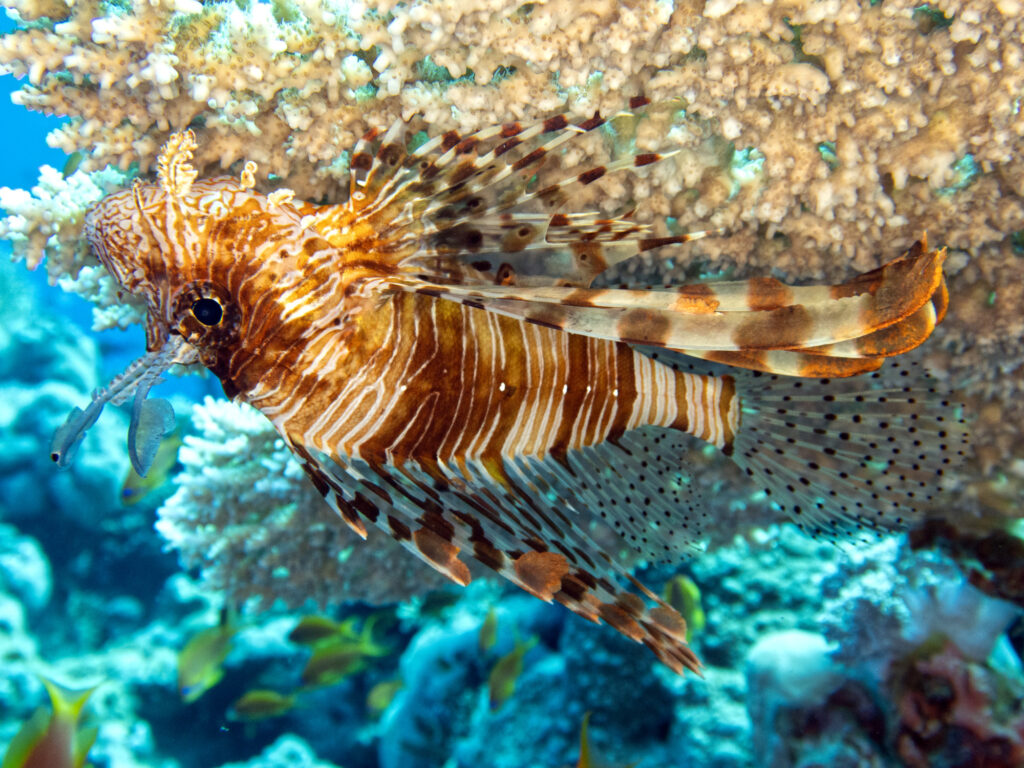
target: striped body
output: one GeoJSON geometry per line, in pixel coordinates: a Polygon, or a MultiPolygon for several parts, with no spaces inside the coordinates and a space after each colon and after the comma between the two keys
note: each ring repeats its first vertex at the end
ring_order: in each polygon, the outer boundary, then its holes
{"type": "MultiPolygon", "coordinates": [[[[360,457],[372,463],[416,461],[425,466],[517,456],[564,456],[568,451],[600,443],[642,426],[663,426],[691,432],[721,448],[730,440],[737,420],[729,380],[677,372],[638,353],[626,344],[572,335],[446,301],[412,294],[400,294],[361,316],[345,345],[329,341],[310,345],[293,367],[299,375],[279,374],[289,384],[273,391],[263,387],[242,394],[295,442],[327,453],[360,457]]],[[[264,378],[277,379],[271,363],[264,378]]]]}
{"type": "MultiPolygon", "coordinates": [[[[544,157],[566,141],[605,123],[598,115],[573,127],[563,116],[532,127],[511,123],[467,137],[446,134],[409,151],[398,128],[370,136],[353,151],[351,195],[345,204],[320,206],[293,200],[289,191],[255,192],[255,165],[247,164],[239,179],[195,180],[190,134],[175,134],[161,156],[158,182],[110,196],[87,214],[85,234],[121,288],[148,302],[147,361],[197,360],[219,376],[226,393],[259,408],[279,431],[320,493],[357,534],[373,523],[459,584],[470,581],[466,553],[541,599],[557,601],[646,645],[673,670],[700,669],[679,614],[632,578],[628,551],[649,561],[679,558],[697,546],[708,507],[681,463],[689,434],[721,449],[814,533],[897,525],[931,495],[919,489],[885,500],[875,491],[878,472],[925,486],[944,458],[926,455],[922,434],[946,434],[941,419],[918,420],[925,404],[908,389],[879,398],[874,420],[860,418],[862,394],[778,395],[782,384],[711,374],[685,361],[700,358],[768,372],[839,378],[877,369],[885,358],[921,344],[946,310],[943,253],[918,242],[899,260],[838,286],[792,287],[770,279],[656,290],[590,288],[595,275],[639,251],[685,242],[708,233],[659,238],[629,219],[560,211],[572,187],[657,162],[659,155],[637,155],[548,184],[540,180],[544,157]],[[788,411],[791,400],[828,410],[848,447],[813,453],[830,434],[788,411]],[[904,424],[906,451],[873,458],[877,431],[904,424]]],[[[131,368],[115,394],[123,402],[137,373],[131,368]]],[[[98,412],[92,405],[75,423],[90,425],[98,412]]]]}
{"type": "MultiPolygon", "coordinates": [[[[730,380],[673,371],[623,343],[578,335],[418,293],[395,293],[383,299],[352,294],[350,286],[386,278],[390,270],[375,270],[355,235],[341,252],[315,230],[302,228],[304,211],[272,205],[264,196],[238,188],[233,179],[194,183],[194,210],[167,217],[171,239],[186,247],[141,250],[136,241],[127,246],[151,256],[144,268],[148,285],[132,284],[133,273],[111,269],[130,291],[156,294],[165,310],[165,328],[175,328],[202,348],[201,361],[222,380],[226,393],[258,407],[290,441],[332,455],[358,456],[375,463],[415,460],[426,465],[520,455],[544,457],[599,443],[642,426],[663,426],[689,432],[721,449],[731,443],[738,419],[730,380]],[[229,322],[211,332],[191,318],[180,319],[182,308],[208,290],[222,291],[235,305],[229,322]]],[[[129,192],[109,198],[104,205],[129,210],[136,202],[129,192]]],[[[149,219],[161,214],[158,205],[141,205],[149,219]]],[[[152,349],[166,341],[159,333],[149,341],[152,349]]],[[[109,233],[95,232],[92,237],[110,239],[109,233]]]]}

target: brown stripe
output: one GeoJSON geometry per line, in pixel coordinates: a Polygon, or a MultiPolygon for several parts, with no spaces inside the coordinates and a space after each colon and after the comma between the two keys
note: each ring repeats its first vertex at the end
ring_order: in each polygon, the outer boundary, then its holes
{"type": "Polygon", "coordinates": [[[641,95],[632,97],[629,101],[629,109],[638,109],[649,104],[651,100],[641,95]]]}
{"type": "Polygon", "coordinates": [[[546,601],[550,602],[555,592],[561,589],[562,578],[568,574],[570,569],[565,556],[550,552],[527,552],[515,560],[514,565],[516,574],[523,586],[534,595],[546,601]]]}
{"type": "Polygon", "coordinates": [[[494,151],[495,157],[501,156],[523,142],[517,138],[511,138],[499,145],[494,151]]]}
{"type": "Polygon", "coordinates": [[[560,300],[564,305],[575,306],[590,307],[594,306],[593,298],[595,294],[601,292],[588,289],[579,289],[568,293],[560,300]]]}
{"type": "Polygon", "coordinates": [[[795,348],[805,344],[814,331],[814,321],[807,309],[800,304],[757,313],[752,317],[741,322],[732,335],[734,343],[738,348],[761,349],[778,349],[795,348]]]}
{"type": "Polygon", "coordinates": [[[475,174],[478,168],[473,161],[467,160],[459,165],[451,172],[446,180],[450,188],[459,184],[475,174]]]}
{"type": "Polygon", "coordinates": [[[523,131],[520,122],[510,122],[502,125],[500,134],[502,138],[507,138],[515,136],[523,131]]]}
{"type": "Polygon", "coordinates": [[[369,153],[359,152],[353,156],[350,162],[350,167],[359,170],[368,170],[372,165],[373,158],[369,153]]]}
{"type": "Polygon", "coordinates": [[[615,343],[615,365],[616,369],[615,388],[618,392],[617,396],[613,397],[615,411],[613,420],[609,426],[607,439],[614,442],[626,432],[637,394],[635,372],[634,367],[635,353],[627,344],[615,343]]]}
{"type": "Polygon", "coordinates": [[[579,174],[577,178],[579,182],[585,185],[593,182],[606,174],[606,168],[603,166],[599,166],[579,174]]]}
{"type": "Polygon", "coordinates": [[[474,541],[473,554],[475,558],[486,566],[491,568],[496,571],[500,571],[504,567],[505,561],[505,555],[499,550],[494,547],[490,542],[483,540],[474,541]]]}
{"type": "Polygon", "coordinates": [[[443,136],[441,145],[442,149],[446,151],[457,145],[461,139],[460,135],[455,131],[448,131],[443,136]]]}
{"type": "Polygon", "coordinates": [[[735,434],[729,422],[728,416],[733,400],[736,396],[736,389],[734,377],[728,375],[724,375],[720,377],[721,390],[717,405],[718,409],[718,416],[723,429],[724,443],[722,450],[728,455],[732,455],[735,434]]]}
{"type": "Polygon", "coordinates": [[[564,128],[568,125],[568,122],[564,114],[562,114],[545,120],[542,126],[542,132],[547,133],[560,130],[564,128]]]}
{"type": "Polygon", "coordinates": [[[405,153],[405,148],[397,143],[386,144],[381,146],[377,153],[377,158],[383,163],[387,165],[395,165],[398,161],[405,153]]]}
{"type": "Polygon", "coordinates": [[[551,207],[561,200],[562,194],[561,188],[558,184],[547,187],[536,193],[536,196],[548,206],[551,207]]]}
{"type": "Polygon", "coordinates": [[[411,540],[411,532],[410,528],[397,518],[392,515],[388,515],[387,520],[390,529],[393,535],[397,540],[402,541],[411,540]]]}
{"type": "Polygon", "coordinates": [[[468,136],[457,145],[456,152],[458,154],[467,154],[473,151],[479,145],[479,139],[475,136],[468,136]]]}
{"type": "Polygon", "coordinates": [[[520,170],[542,159],[546,154],[546,150],[542,148],[538,148],[528,154],[513,164],[512,167],[515,170],[520,170]]]}
{"type": "MultiPolygon", "coordinates": [[[[568,338],[566,381],[573,383],[562,397],[562,417],[554,439],[551,443],[550,450],[556,459],[560,457],[568,468],[564,458],[569,449],[573,447],[570,443],[575,422],[579,415],[587,396],[586,388],[588,384],[594,387],[592,364],[588,350],[589,338],[572,333],[568,338]]],[[[591,396],[596,398],[601,393],[591,392],[591,396]]]]}
{"type": "Polygon", "coordinates": [[[791,305],[793,301],[793,294],[790,287],[771,277],[748,279],[748,305],[750,309],[759,311],[772,310],[791,305]]]}
{"type": "Polygon", "coordinates": [[[690,235],[673,236],[650,238],[645,238],[638,241],[638,250],[643,251],[672,244],[677,244],[686,242],[691,239],[690,235]]]}
{"type": "Polygon", "coordinates": [[[637,154],[634,159],[634,163],[635,167],[641,167],[656,162],[661,159],[661,155],[656,153],[644,153],[640,154],[637,154]]]}
{"type": "Polygon", "coordinates": [[[584,131],[589,131],[601,126],[606,122],[601,116],[599,112],[595,112],[594,116],[591,118],[578,124],[578,127],[584,131]]]}
{"type": "Polygon", "coordinates": [[[662,313],[647,309],[633,309],[625,312],[616,324],[616,333],[621,340],[630,343],[653,344],[663,345],[669,336],[670,324],[668,320],[662,313]]]}
{"type": "Polygon", "coordinates": [[[354,508],[372,522],[376,521],[380,511],[378,507],[360,493],[356,493],[351,503],[354,508]]]}

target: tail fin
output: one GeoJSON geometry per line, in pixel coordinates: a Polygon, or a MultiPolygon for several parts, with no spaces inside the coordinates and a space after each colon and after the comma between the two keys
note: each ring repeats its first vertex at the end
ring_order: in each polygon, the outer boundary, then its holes
{"type": "Polygon", "coordinates": [[[890,361],[879,371],[852,379],[805,380],[757,373],[734,375],[741,400],[741,420],[731,456],[754,481],[807,532],[813,535],[851,534],[903,528],[920,518],[951,479],[950,475],[967,453],[968,435],[960,404],[953,399],[915,361],[890,361]]]}

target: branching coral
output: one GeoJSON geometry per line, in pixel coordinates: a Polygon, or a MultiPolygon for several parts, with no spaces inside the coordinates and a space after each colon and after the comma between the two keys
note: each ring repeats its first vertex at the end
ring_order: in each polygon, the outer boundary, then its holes
{"type": "Polygon", "coordinates": [[[58,0],[5,0],[28,25],[0,43],[0,62],[29,81],[16,98],[28,107],[72,117],[49,137],[52,145],[88,154],[83,168],[150,166],[169,131],[191,125],[199,132],[198,166],[204,176],[246,157],[305,197],[333,196],[345,153],[364,129],[418,116],[434,130],[471,130],[503,120],[537,117],[565,108],[575,115],[621,108],[630,93],[683,102],[686,109],[671,122],[657,122],[637,133],[636,143],[667,142],[684,150],[645,179],[610,181],[596,196],[610,206],[645,198],[644,213],[726,226],[732,237],[703,246],[711,257],[764,262],[805,276],[834,269],[824,254],[865,268],[928,228],[936,238],[967,250],[1002,241],[1024,225],[1019,169],[1024,120],[1018,105],[1024,88],[1019,10],[1013,1],[942,0],[929,7],[905,0],[873,5],[847,0],[738,3],[733,0],[668,4],[651,0],[579,4],[566,0],[524,4],[501,0],[341,3],[330,0],[228,1],[161,0],[114,5],[58,0]],[[736,190],[736,149],[753,148],[763,160],[758,183],[736,190]]]}
{"type": "Polygon", "coordinates": [[[402,553],[395,542],[371,530],[368,542],[358,539],[323,502],[266,419],[253,408],[210,399],[193,409],[193,422],[200,435],[187,436],[178,456],[185,469],[176,477],[177,490],[159,511],[158,529],[172,547],[178,550],[185,566],[199,568],[207,585],[223,589],[236,604],[256,595],[268,604],[279,599],[292,608],[311,600],[321,604],[357,599],[373,603],[404,599],[447,582],[421,562],[402,553]]]}
{"type": "MultiPolygon", "coordinates": [[[[675,106],[639,121],[622,120],[559,159],[571,168],[635,147],[679,150],[672,158],[634,177],[610,175],[587,187],[577,205],[622,209],[640,202],[636,217],[672,227],[722,226],[729,234],[688,247],[685,264],[637,260],[628,267],[642,277],[677,281],[703,264],[750,273],[774,270],[805,278],[870,268],[928,230],[932,240],[958,249],[963,284],[988,294],[994,263],[1002,263],[1015,233],[1024,229],[1022,173],[1024,69],[1023,22],[1017,0],[941,0],[928,7],[911,0],[738,3],[734,0],[598,2],[492,0],[342,3],[337,0],[225,0],[201,4],[192,0],[137,0],[116,4],[58,0],[4,0],[23,27],[0,41],[0,64],[28,81],[15,98],[32,109],[71,117],[48,140],[68,152],[83,152],[86,173],[109,165],[148,172],[168,132],[190,125],[198,134],[200,175],[212,175],[246,158],[259,163],[262,183],[282,184],[306,199],[342,199],[340,183],[353,142],[367,129],[410,118],[434,133],[453,128],[463,133],[504,120],[537,118],[563,109],[578,117],[621,109],[630,95],[641,93],[675,106]]],[[[75,243],[82,205],[96,196],[90,189],[68,211],[53,211],[45,193],[28,199],[9,191],[0,203],[16,214],[4,227],[31,265],[59,252],[50,274],[73,273],[91,260],[75,243]]],[[[988,395],[1019,392],[1020,375],[1003,376],[1024,362],[1024,349],[1009,341],[1000,373],[974,359],[1024,332],[1010,295],[978,322],[949,331],[950,349],[971,347],[978,326],[1001,329],[958,368],[957,378],[988,395]]],[[[111,314],[111,291],[95,281],[82,288],[111,314]]],[[[99,324],[126,323],[132,316],[114,313],[99,324]]],[[[45,189],[56,181],[49,172],[40,184],[45,189]]]]}

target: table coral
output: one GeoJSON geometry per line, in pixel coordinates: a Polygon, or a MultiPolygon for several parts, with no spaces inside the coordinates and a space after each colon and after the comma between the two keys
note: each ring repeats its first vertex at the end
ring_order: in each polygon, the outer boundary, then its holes
{"type": "Polygon", "coordinates": [[[673,213],[694,224],[688,192],[715,199],[717,186],[729,187],[734,151],[715,151],[715,137],[737,149],[754,148],[764,159],[758,183],[702,209],[710,224],[727,227],[733,237],[703,246],[708,255],[740,262],[770,260],[780,269],[815,276],[851,261],[861,270],[929,228],[936,238],[973,252],[1024,227],[1019,168],[1024,121],[1019,102],[1024,89],[1023,24],[1013,2],[942,0],[930,6],[902,0],[873,5],[846,0],[783,0],[754,4],[603,0],[581,8],[570,0],[522,4],[500,0],[341,3],[330,0],[231,1],[141,0],[114,5],[56,0],[4,0],[24,26],[0,42],[0,59],[8,71],[29,79],[15,99],[27,107],[72,118],[48,137],[53,146],[86,153],[83,169],[150,167],[169,132],[190,125],[198,134],[200,174],[207,175],[246,157],[304,198],[335,195],[344,155],[364,129],[415,117],[433,129],[468,131],[508,119],[536,118],[563,109],[577,116],[620,108],[629,94],[644,93],[656,100],[682,99],[682,113],[635,137],[638,144],[667,137],[684,151],[649,177],[629,181],[616,203],[649,189],[646,215],[673,213]],[[958,162],[967,158],[979,172],[967,180],[958,162]]]}

